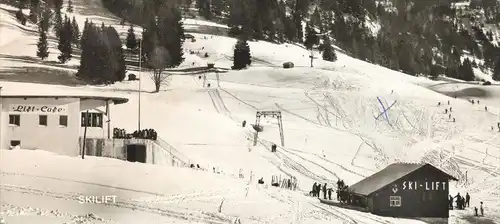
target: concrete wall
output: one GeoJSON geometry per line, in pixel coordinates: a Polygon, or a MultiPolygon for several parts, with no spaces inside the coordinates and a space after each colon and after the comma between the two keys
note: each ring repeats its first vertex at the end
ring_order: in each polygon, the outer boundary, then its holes
{"type": "Polygon", "coordinates": [[[21,148],[30,149],[41,149],[65,155],[78,155],[78,144],[80,120],[79,112],[80,110],[80,100],[77,98],[62,98],[58,99],[52,98],[1,98],[0,128],[0,147],[4,149],[9,148],[11,140],[17,140],[21,141],[21,148]],[[20,115],[20,125],[9,125],[9,114],[20,115]],[[58,112],[43,112],[40,110],[43,106],[52,107],[56,106],[63,109],[58,112]],[[68,115],[68,126],[59,126],[59,115],[68,115]],[[39,115],[47,115],[47,125],[43,126],[39,125],[39,115]],[[24,111],[18,111],[14,110],[19,106],[24,106],[34,108],[34,110],[24,111]]]}
{"type": "MultiPolygon", "coordinates": [[[[103,113],[103,127],[87,127],[87,138],[108,138],[108,122],[106,121],[111,120],[111,108],[110,109],[110,114],[107,114],[106,109],[106,101],[102,100],[98,100],[84,99],[86,100],[81,100],[80,104],[80,108],[81,112],[79,116],[81,119],[81,114],[84,113],[89,109],[89,113],[103,113]]],[[[109,137],[112,138],[112,129],[113,131],[112,120],[109,123],[110,136],[109,137]]],[[[80,135],[83,136],[84,131],[84,127],[82,127],[80,122],[79,128],[80,126],[80,135]]],[[[113,103],[109,103],[111,107],[113,103]]]]}
{"type": "MultiPolygon", "coordinates": [[[[119,159],[123,160],[127,160],[127,151],[126,146],[130,144],[142,144],[146,145],[146,163],[150,164],[154,164],[174,166],[186,166],[187,163],[183,162],[170,152],[169,150],[162,147],[156,142],[152,140],[140,139],[109,139],[91,138],[87,138],[85,144],[85,155],[106,157],[119,159]]],[[[83,146],[83,138],[80,138],[79,143],[80,147],[80,153],[83,146]]]]}

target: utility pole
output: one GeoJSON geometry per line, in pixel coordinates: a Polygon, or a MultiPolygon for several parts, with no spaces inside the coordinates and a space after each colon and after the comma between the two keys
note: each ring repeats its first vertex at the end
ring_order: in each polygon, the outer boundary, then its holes
{"type": "Polygon", "coordinates": [[[142,69],[142,37],[141,37],[139,45],[140,49],[139,55],[138,60],[139,58],[139,76],[138,101],[138,130],[136,131],[140,132],[141,128],[141,85],[142,75],[141,77],[142,69]]]}
{"type": "Polygon", "coordinates": [[[84,125],[84,135],[83,140],[82,155],[82,159],[84,159],[86,144],[86,140],[87,128],[89,121],[90,123],[89,110],[87,110],[85,114],[84,125]]]}
{"type": "MultiPolygon", "coordinates": [[[[2,87],[0,87],[0,101],[1,99],[0,103],[1,107],[0,106],[0,111],[4,110],[3,109],[3,98],[1,97],[1,93],[2,87]]],[[[1,125],[0,128],[0,150],[2,149],[3,145],[3,143],[1,137],[1,125]]]]}

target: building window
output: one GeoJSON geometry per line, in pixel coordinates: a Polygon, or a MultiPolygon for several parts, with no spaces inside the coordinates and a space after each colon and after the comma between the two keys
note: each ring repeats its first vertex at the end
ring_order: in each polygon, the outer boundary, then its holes
{"type": "Polygon", "coordinates": [[[59,118],[59,125],[62,126],[63,126],[67,127],[68,123],[68,119],[67,115],[60,115],[59,118]]]}
{"type": "Polygon", "coordinates": [[[390,207],[401,207],[401,196],[390,196],[390,207]]]}
{"type": "Polygon", "coordinates": [[[19,145],[20,146],[21,145],[21,141],[17,140],[11,140],[10,143],[11,147],[14,147],[19,145]]]}
{"type": "Polygon", "coordinates": [[[43,126],[47,126],[47,115],[39,115],[39,125],[43,126]]]}
{"type": "Polygon", "coordinates": [[[12,125],[20,126],[20,115],[11,115],[13,114],[9,115],[9,124],[12,125]]]}
{"type": "Polygon", "coordinates": [[[101,113],[89,113],[83,112],[82,115],[81,126],[83,127],[87,126],[88,127],[103,127],[103,114],[101,113]]]}

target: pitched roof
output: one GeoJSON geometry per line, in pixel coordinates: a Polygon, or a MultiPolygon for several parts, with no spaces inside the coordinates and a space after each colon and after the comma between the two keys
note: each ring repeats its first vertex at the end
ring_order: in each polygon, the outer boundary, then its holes
{"type": "Polygon", "coordinates": [[[428,165],[444,174],[450,179],[457,180],[457,179],[429,164],[403,163],[395,163],[388,166],[382,170],[372,175],[349,187],[350,190],[354,193],[362,195],[368,195],[380,189],[401,178],[423,167],[424,166],[428,165]]]}

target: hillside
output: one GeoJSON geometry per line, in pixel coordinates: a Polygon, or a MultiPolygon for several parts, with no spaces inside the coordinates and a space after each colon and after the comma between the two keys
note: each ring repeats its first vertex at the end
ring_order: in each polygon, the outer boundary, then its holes
{"type": "MultiPolygon", "coordinates": [[[[451,211],[450,223],[500,223],[499,183],[500,143],[497,130],[490,130],[500,121],[499,92],[497,85],[487,86],[439,81],[412,76],[359,60],[339,51],[335,63],[321,60],[317,51],[314,68],[310,67],[309,51],[295,44],[280,44],[264,41],[249,41],[253,61],[249,69],[219,73],[219,84],[213,72],[195,74],[188,69],[196,70],[210,62],[219,68],[229,69],[233,64],[232,60],[235,38],[212,34],[228,28],[224,25],[199,19],[183,18],[186,33],[193,35],[196,42],[186,41],[183,45],[185,59],[160,93],[149,93],[155,89],[148,69],[139,74],[132,65],[127,68],[141,78],[142,126],[156,129],[161,137],[205,170],[137,164],[105,158],[89,157],[85,160],[52,154],[39,150],[2,150],[0,156],[1,215],[10,223],[220,223],[230,223],[239,216],[242,223],[301,223],[305,224],[340,223],[424,223],[419,221],[388,218],[325,205],[306,195],[314,182],[333,184],[340,178],[350,185],[394,162],[428,162],[461,179],[452,184],[451,194],[470,192],[473,198],[471,205],[478,206],[479,201],[484,201],[486,217],[472,218],[472,208],[451,211]],[[285,145],[272,154],[269,150],[271,143],[280,143],[276,119],[262,118],[264,130],[259,136],[259,144],[252,146],[252,126],[240,127],[243,119],[252,124],[257,110],[280,110],[283,114],[285,145]],[[116,206],[78,204],[78,194],[118,194],[116,206]],[[270,187],[271,175],[296,176],[299,184],[299,191],[270,187]],[[386,117],[375,118],[382,111],[376,97],[387,105],[397,101],[386,117]],[[448,100],[453,110],[454,123],[444,112],[448,100]],[[294,69],[282,69],[282,62],[291,61],[296,65],[294,69]],[[204,87],[200,76],[206,75],[211,87],[204,87]],[[265,186],[255,183],[261,176],[266,182],[265,186]],[[481,100],[481,104],[470,104],[469,99],[481,100]],[[216,211],[224,198],[222,212],[216,211]],[[245,178],[237,178],[241,168],[245,178]],[[221,174],[210,172],[215,167],[221,174]]],[[[119,93],[131,99],[129,103],[117,106],[115,121],[118,126],[133,131],[136,127],[139,82],[125,81],[106,86],[86,85],[73,78],[79,63],[78,54],[65,65],[55,62],[58,51],[52,42],[48,62],[35,59],[37,35],[35,25],[21,26],[15,18],[16,8],[3,4],[0,8],[1,32],[10,33],[1,37],[0,54],[3,91],[24,93],[32,91],[87,91],[119,93]]],[[[74,16],[82,29],[86,18],[95,22],[113,26],[124,41],[128,27],[123,25],[96,0],[74,0],[74,16]]],[[[142,30],[135,28],[138,36],[142,30]]]]}

